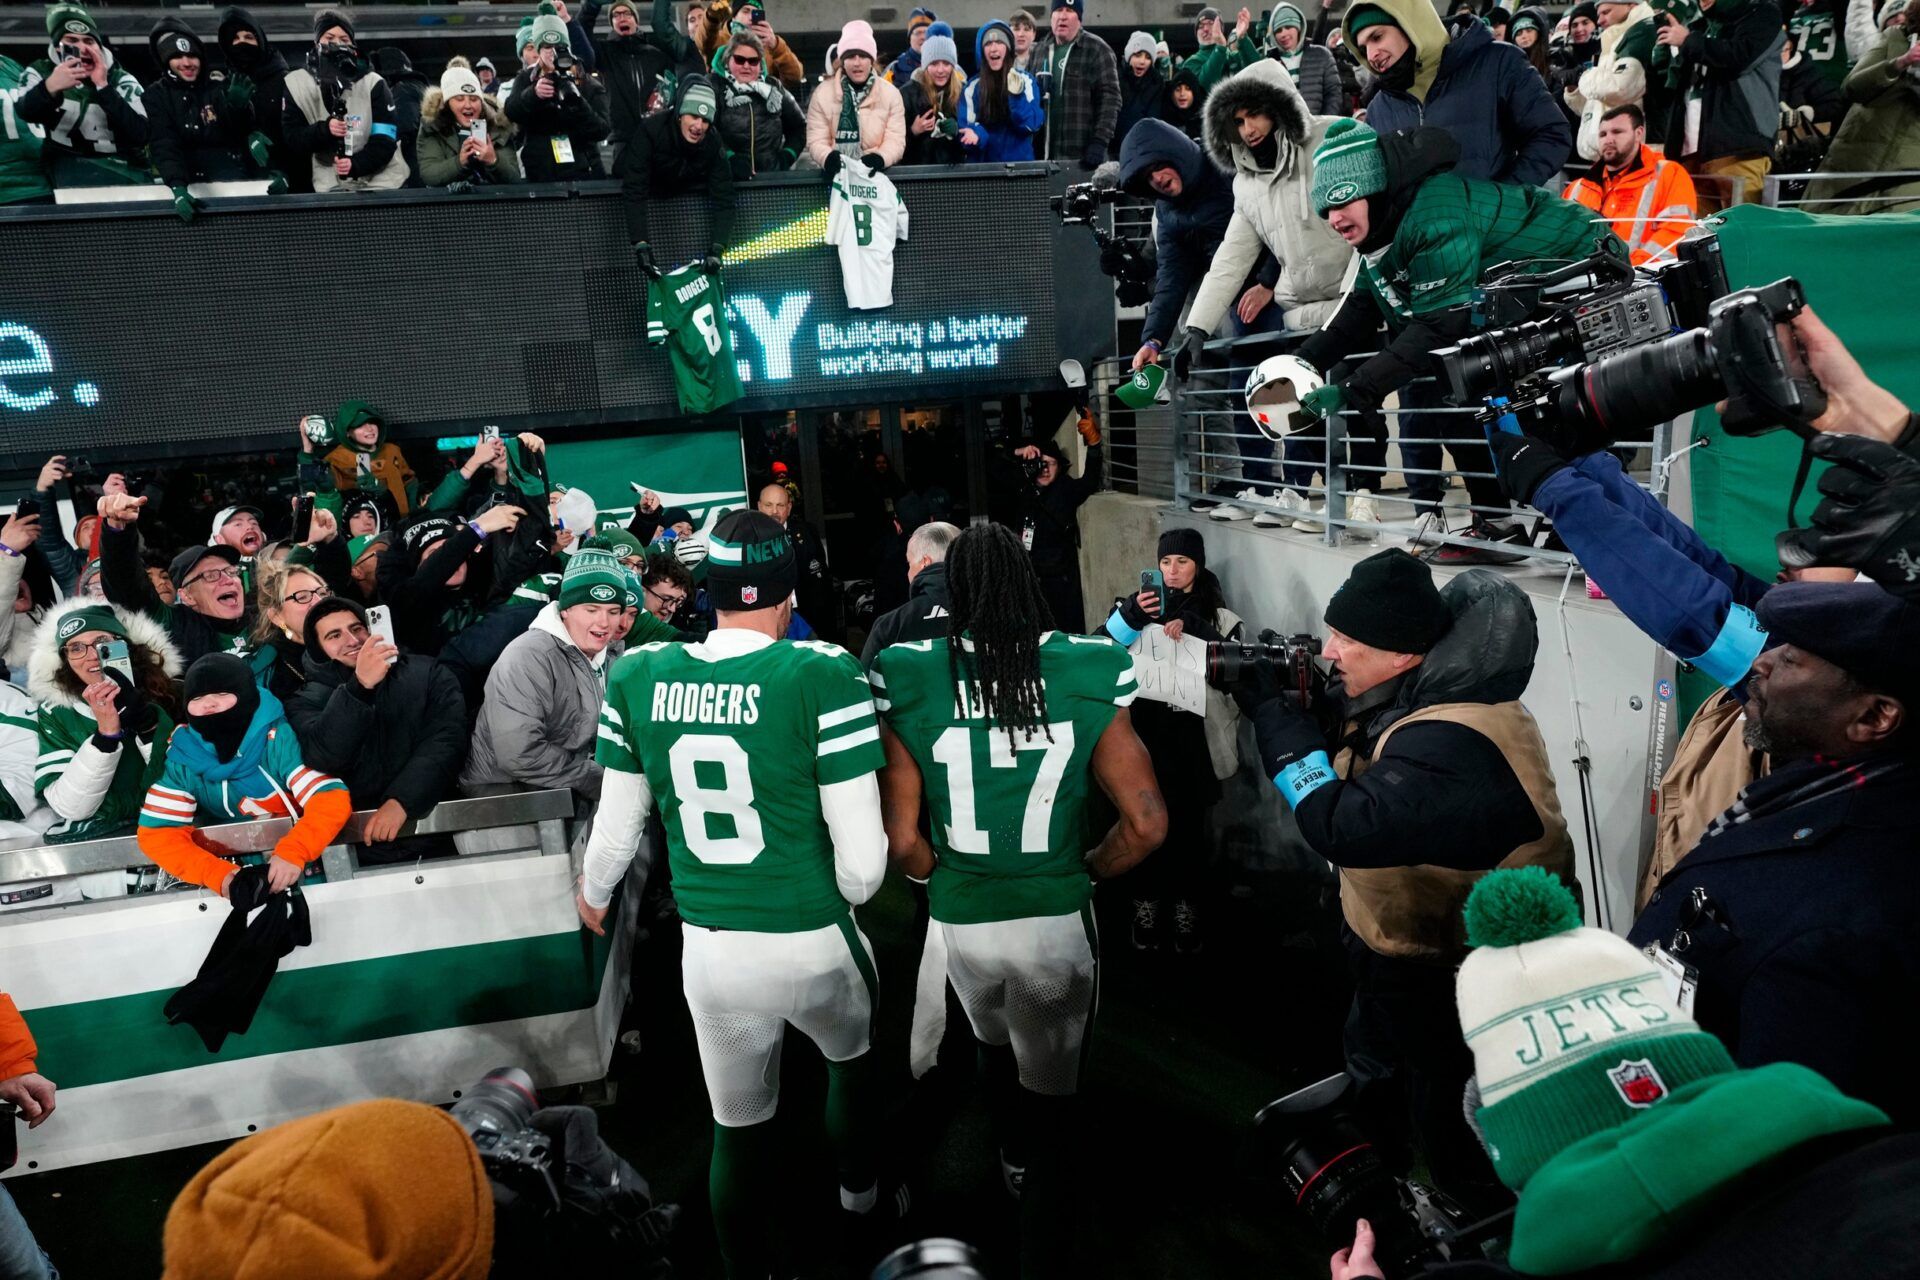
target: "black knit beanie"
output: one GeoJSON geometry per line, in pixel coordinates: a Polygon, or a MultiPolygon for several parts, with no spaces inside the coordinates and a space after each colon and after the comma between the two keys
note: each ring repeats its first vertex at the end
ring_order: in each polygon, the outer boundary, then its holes
{"type": "Polygon", "coordinates": [[[322,35],[331,28],[338,27],[346,31],[350,41],[357,39],[351,21],[344,12],[334,9],[323,9],[315,16],[314,38],[317,43],[322,35]]]}
{"type": "Polygon", "coordinates": [[[1201,533],[1196,529],[1189,527],[1168,528],[1160,535],[1157,551],[1157,558],[1164,558],[1170,555],[1182,555],[1192,560],[1200,569],[1206,566],[1205,546],[1201,533]]]}
{"type": "Polygon", "coordinates": [[[749,611],[776,607],[791,596],[798,582],[798,566],[791,538],[784,525],[757,511],[741,509],[730,512],[719,520],[709,541],[706,589],[716,611],[749,611]]]}
{"type": "Polygon", "coordinates": [[[306,654],[318,665],[331,661],[318,642],[319,623],[326,617],[339,612],[350,612],[363,626],[367,625],[366,612],[360,604],[337,596],[329,596],[317,602],[309,609],[304,625],[304,646],[306,654]]]}
{"type": "Polygon", "coordinates": [[[1365,645],[1388,652],[1426,655],[1450,628],[1453,616],[1434,585],[1429,569],[1406,551],[1391,548],[1363,559],[1329,601],[1324,614],[1326,625],[1365,645]]]}

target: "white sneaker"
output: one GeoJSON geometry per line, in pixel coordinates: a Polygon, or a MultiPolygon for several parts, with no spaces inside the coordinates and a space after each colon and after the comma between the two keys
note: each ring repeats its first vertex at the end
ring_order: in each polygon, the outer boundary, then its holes
{"type": "Polygon", "coordinates": [[[1253,524],[1259,528],[1280,528],[1289,525],[1291,518],[1290,510],[1285,503],[1291,491],[1280,489],[1261,496],[1262,508],[1254,514],[1253,524]]]}
{"type": "MultiPolygon", "coordinates": [[[[1220,521],[1242,521],[1253,517],[1255,513],[1248,508],[1228,503],[1224,503],[1206,512],[1210,519],[1220,521]]],[[[1244,499],[1253,491],[1249,490],[1237,495],[1244,499]]]]}
{"type": "Polygon", "coordinates": [[[1280,492],[1280,506],[1292,517],[1291,526],[1296,531],[1315,532],[1323,528],[1324,521],[1315,521],[1316,510],[1310,498],[1291,489],[1285,489],[1280,492]]]}
{"type": "Polygon", "coordinates": [[[1377,536],[1377,530],[1354,527],[1361,524],[1379,525],[1382,521],[1377,501],[1370,491],[1358,490],[1349,497],[1346,506],[1346,518],[1348,522],[1345,532],[1356,538],[1371,540],[1377,536]]]}

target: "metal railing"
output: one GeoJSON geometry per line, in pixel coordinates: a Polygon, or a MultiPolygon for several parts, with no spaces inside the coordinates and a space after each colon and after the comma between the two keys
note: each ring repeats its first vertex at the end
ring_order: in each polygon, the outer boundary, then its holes
{"type": "Polygon", "coordinates": [[[1806,196],[1802,185],[1823,180],[1850,181],[1857,184],[1881,180],[1896,185],[1902,182],[1920,185],[1920,171],[1820,172],[1810,173],[1769,173],[1763,178],[1760,202],[1770,207],[1801,208],[1820,213],[1823,207],[1843,205],[1871,205],[1920,204],[1920,195],[1879,190],[1856,195],[1841,194],[1812,198],[1806,196]]]}
{"type": "Polygon", "coordinates": [[[1170,501],[1174,498],[1175,413],[1171,404],[1142,410],[1125,410],[1114,398],[1113,391],[1131,377],[1132,352],[1098,360],[1088,374],[1095,408],[1106,446],[1105,489],[1170,501]]]}
{"type": "MultiPolygon", "coordinates": [[[[1432,433],[1435,421],[1480,417],[1479,408],[1406,406],[1404,391],[1436,383],[1432,377],[1414,379],[1380,411],[1383,463],[1363,464],[1350,460],[1355,414],[1333,414],[1321,429],[1298,432],[1278,445],[1257,430],[1246,413],[1243,390],[1248,375],[1264,358],[1288,350],[1308,335],[1298,333],[1258,335],[1210,341],[1191,378],[1175,392],[1174,502],[1184,505],[1234,506],[1253,512],[1255,526],[1313,533],[1329,546],[1353,538],[1398,538],[1423,547],[1444,544],[1506,553],[1520,560],[1567,567],[1578,563],[1567,550],[1543,543],[1542,517],[1534,509],[1502,500],[1492,505],[1461,500],[1455,489],[1468,481],[1498,481],[1493,471],[1415,465],[1405,455],[1405,446],[1428,446],[1438,453],[1486,439],[1479,423],[1456,439],[1432,433]],[[1449,526],[1447,517],[1463,513],[1475,523],[1519,521],[1527,541],[1493,543],[1449,526]],[[1381,518],[1356,518],[1352,505],[1364,496],[1381,518]],[[1388,489],[1392,476],[1433,483],[1388,489]],[[1408,418],[1425,421],[1422,435],[1407,434],[1408,418]],[[1290,489],[1307,507],[1284,503],[1281,495],[1290,489]],[[1285,458],[1294,453],[1291,476],[1285,458]]],[[[1647,460],[1631,473],[1664,501],[1665,480],[1671,461],[1672,423],[1660,423],[1643,439],[1618,441],[1616,448],[1647,460]]],[[[1347,358],[1354,363],[1375,353],[1362,351],[1347,358]]]]}
{"type": "MultiPolygon", "coordinates": [[[[479,794],[443,800],[423,817],[405,822],[396,838],[533,828],[534,846],[541,856],[569,854],[568,824],[576,812],[573,793],[563,790],[532,791],[503,786],[484,788],[479,794]]],[[[0,883],[48,880],[153,866],[132,834],[95,840],[0,850],[0,883]]],[[[225,857],[270,852],[293,827],[291,819],[276,818],[195,828],[200,844],[225,857]]],[[[375,810],[355,811],[334,841],[323,851],[321,861],[327,883],[338,883],[367,872],[410,869],[413,863],[361,867],[359,850],[375,810]]],[[[39,908],[24,907],[0,916],[0,924],[19,911],[39,908]]],[[[74,905],[69,902],[49,902],[46,906],[74,905]]],[[[117,902],[118,896],[93,901],[117,902]]]]}

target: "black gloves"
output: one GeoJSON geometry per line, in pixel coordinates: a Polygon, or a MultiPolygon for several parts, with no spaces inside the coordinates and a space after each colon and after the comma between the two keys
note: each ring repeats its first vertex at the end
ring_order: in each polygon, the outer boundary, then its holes
{"type": "Polygon", "coordinates": [[[658,279],[662,276],[656,264],[653,250],[648,242],[643,241],[634,244],[633,248],[636,264],[649,278],[658,279]]]}
{"type": "Polygon", "coordinates": [[[871,173],[881,173],[886,169],[887,165],[883,157],[877,153],[865,153],[860,158],[863,164],[868,168],[871,173]]]}
{"type": "Polygon", "coordinates": [[[1107,145],[1101,141],[1095,140],[1088,143],[1083,152],[1080,162],[1083,169],[1090,170],[1098,168],[1107,158],[1107,145]]]}
{"type": "Polygon", "coordinates": [[[703,273],[709,275],[716,275],[722,270],[722,261],[721,252],[718,247],[711,247],[706,257],[702,258],[701,267],[703,273]]]}
{"type": "Polygon", "coordinates": [[[1781,561],[1786,566],[1839,565],[1862,571],[1892,594],[1920,604],[1920,460],[1895,446],[1863,436],[1821,433],[1810,444],[1810,452],[1835,464],[1821,477],[1818,487],[1825,498],[1813,512],[1811,528],[1786,530],[1775,541],[1781,561]]]}
{"type": "Polygon", "coordinates": [[[1134,631],[1144,631],[1155,619],[1142,608],[1135,596],[1124,596],[1118,601],[1117,610],[1123,622],[1134,631]]]}
{"type": "Polygon", "coordinates": [[[1171,357],[1172,372],[1177,380],[1186,381],[1207,337],[1206,332],[1196,327],[1189,326],[1183,332],[1182,336],[1171,357]]]}
{"type": "Polygon", "coordinates": [[[1567,468],[1569,464],[1547,444],[1537,438],[1496,429],[1490,433],[1489,442],[1501,488],[1508,497],[1523,504],[1530,504],[1534,493],[1543,481],[1556,472],[1567,468]]]}
{"type": "Polygon", "coordinates": [[[1101,250],[1100,269],[1106,275],[1119,278],[1126,269],[1128,260],[1128,250],[1125,244],[1119,241],[1114,241],[1101,250]]]}
{"type": "Polygon", "coordinates": [[[1242,712],[1252,720],[1263,706],[1281,700],[1283,690],[1273,663],[1265,658],[1245,664],[1239,681],[1228,691],[1242,712]]]}
{"type": "Polygon", "coordinates": [[[839,152],[835,150],[829,152],[821,166],[823,174],[829,182],[837,174],[843,163],[845,157],[839,152]]]}

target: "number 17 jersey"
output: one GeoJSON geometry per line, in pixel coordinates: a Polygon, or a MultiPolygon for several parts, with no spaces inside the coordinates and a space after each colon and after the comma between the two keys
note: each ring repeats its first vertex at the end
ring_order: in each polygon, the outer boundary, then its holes
{"type": "Polygon", "coordinates": [[[869,687],[853,657],[830,643],[779,641],[744,651],[725,652],[708,644],[650,643],[621,659],[611,674],[597,729],[596,761],[609,769],[646,777],[665,828],[675,893],[683,920],[707,928],[783,933],[824,928],[846,919],[849,909],[836,881],[833,842],[822,812],[819,788],[876,772],[885,761],[869,687]]]}
{"type": "Polygon", "coordinates": [[[1038,732],[1019,736],[991,726],[970,689],[965,710],[958,706],[947,639],[902,642],[880,652],[870,673],[875,703],[921,771],[939,865],[929,883],[930,915],[946,924],[970,924],[1077,912],[1092,894],[1084,857],[1088,841],[1087,804],[1092,791],[1091,760],[1096,744],[1120,709],[1132,704],[1137,692],[1131,656],[1107,638],[1044,633],[1037,652],[1046,701],[1046,727],[1038,732]]]}

